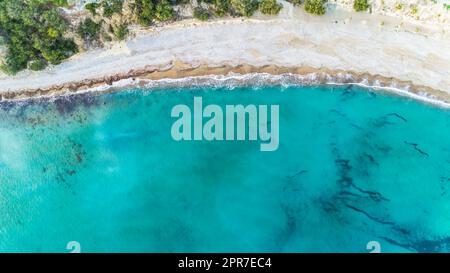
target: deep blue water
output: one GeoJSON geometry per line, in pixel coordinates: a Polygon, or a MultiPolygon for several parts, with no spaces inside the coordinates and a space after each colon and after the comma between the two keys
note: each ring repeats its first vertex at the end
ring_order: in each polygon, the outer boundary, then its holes
{"type": "Polygon", "coordinates": [[[379,241],[382,252],[429,252],[450,251],[450,111],[407,99],[349,86],[286,87],[273,86],[254,88],[186,88],[152,91],[134,90],[102,95],[79,95],[60,99],[0,104],[0,251],[17,252],[67,252],[66,246],[69,241],[79,241],[83,252],[366,252],[366,244],[370,241],[379,241]],[[208,141],[175,142],[170,135],[173,120],[170,115],[173,106],[180,103],[192,105],[194,96],[202,96],[204,104],[278,104],[280,108],[280,146],[276,152],[260,152],[259,142],[241,141],[208,141]]]}

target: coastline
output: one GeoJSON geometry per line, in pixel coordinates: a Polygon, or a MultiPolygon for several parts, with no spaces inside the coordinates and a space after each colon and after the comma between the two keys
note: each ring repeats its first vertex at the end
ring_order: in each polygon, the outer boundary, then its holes
{"type": "Polygon", "coordinates": [[[315,84],[334,83],[355,83],[377,88],[405,90],[411,97],[450,104],[450,36],[432,30],[415,33],[410,30],[415,26],[405,24],[399,29],[401,22],[394,18],[363,13],[359,14],[338,10],[323,17],[317,17],[306,14],[299,8],[287,5],[277,18],[234,19],[216,20],[204,23],[189,20],[150,30],[141,30],[126,42],[103,49],[97,49],[78,54],[62,64],[41,72],[22,72],[12,77],[0,75],[0,100],[18,100],[46,96],[55,96],[100,89],[104,91],[117,89],[118,81],[128,80],[127,87],[144,85],[147,80],[175,79],[215,75],[266,73],[274,75],[291,74],[301,78],[314,77],[315,84]]]}
{"type": "Polygon", "coordinates": [[[354,73],[356,72],[312,68],[314,67],[279,67],[274,65],[260,66],[245,65],[212,67],[205,65],[194,67],[188,67],[184,64],[171,64],[168,68],[159,70],[154,68],[132,71],[125,74],[120,74],[97,79],[86,80],[81,82],[69,83],[58,86],[52,86],[46,89],[39,89],[15,92],[0,93],[0,101],[21,101],[30,99],[49,98],[71,95],[90,93],[110,93],[126,89],[140,88],[149,89],[165,87],[180,87],[201,86],[214,84],[223,86],[225,82],[230,81],[232,86],[249,85],[279,84],[296,85],[356,85],[411,98],[433,105],[445,108],[450,108],[450,93],[423,86],[415,85],[410,82],[367,73],[354,73]]]}

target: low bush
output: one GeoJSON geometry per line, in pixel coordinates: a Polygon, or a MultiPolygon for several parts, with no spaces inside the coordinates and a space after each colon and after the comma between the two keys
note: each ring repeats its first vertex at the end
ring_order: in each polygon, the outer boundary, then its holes
{"type": "Polygon", "coordinates": [[[92,20],[92,19],[88,18],[86,19],[80,23],[77,29],[77,33],[88,45],[93,43],[94,42],[98,42],[100,37],[101,23],[101,22],[97,23],[92,20]]]}
{"type": "Polygon", "coordinates": [[[209,12],[205,9],[200,7],[196,7],[195,9],[194,7],[193,15],[195,18],[201,21],[206,21],[208,20],[210,16],[209,12]]]}
{"type": "Polygon", "coordinates": [[[305,11],[312,14],[319,15],[324,15],[326,12],[326,6],[327,0],[306,0],[305,3],[305,11]]]}
{"type": "Polygon", "coordinates": [[[354,0],[354,2],[353,6],[354,10],[358,12],[365,11],[369,8],[368,0],[354,0]]]}
{"type": "Polygon", "coordinates": [[[253,15],[254,13],[258,8],[258,1],[256,0],[231,0],[231,4],[234,9],[239,15],[249,17],[253,15]]]}
{"type": "Polygon", "coordinates": [[[259,8],[262,13],[266,15],[277,15],[280,11],[282,9],[282,5],[276,2],[278,1],[274,0],[262,0],[259,5],[259,8]]]}

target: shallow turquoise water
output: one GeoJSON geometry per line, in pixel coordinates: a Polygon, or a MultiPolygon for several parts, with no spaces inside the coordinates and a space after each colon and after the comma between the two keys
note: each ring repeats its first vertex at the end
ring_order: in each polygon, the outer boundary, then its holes
{"type": "Polygon", "coordinates": [[[67,252],[66,245],[69,241],[79,241],[83,252],[367,252],[366,245],[369,241],[379,241],[382,252],[413,252],[450,251],[450,112],[407,99],[386,95],[355,87],[272,87],[261,88],[204,88],[160,90],[151,92],[132,91],[20,103],[2,103],[0,109],[0,251],[17,252],[67,252]],[[280,146],[276,152],[260,152],[258,142],[177,142],[172,140],[170,130],[173,120],[170,116],[171,107],[181,103],[192,105],[194,96],[202,96],[204,104],[280,104],[280,146]]]}

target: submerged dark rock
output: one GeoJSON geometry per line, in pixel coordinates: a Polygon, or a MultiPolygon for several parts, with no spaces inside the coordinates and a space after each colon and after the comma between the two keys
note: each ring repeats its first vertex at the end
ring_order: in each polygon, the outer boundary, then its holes
{"type": "Polygon", "coordinates": [[[300,175],[304,174],[308,172],[307,170],[301,170],[296,173],[292,175],[286,177],[286,178],[291,179],[292,179],[300,175]]]}
{"type": "Polygon", "coordinates": [[[375,217],[371,215],[367,212],[362,209],[358,208],[348,204],[346,204],[346,207],[351,209],[357,212],[361,213],[370,219],[378,223],[386,225],[394,225],[394,222],[389,221],[379,218],[375,217]]]}
{"type": "Polygon", "coordinates": [[[404,142],[404,143],[411,146],[418,152],[422,155],[427,156],[425,157],[429,157],[429,154],[421,149],[417,147],[419,146],[418,145],[417,143],[413,143],[405,141],[404,142]]]}
{"type": "Polygon", "coordinates": [[[400,115],[396,113],[389,113],[391,114],[387,114],[387,116],[392,116],[396,117],[401,120],[405,122],[407,122],[407,119],[400,115]]]}

